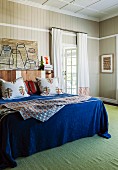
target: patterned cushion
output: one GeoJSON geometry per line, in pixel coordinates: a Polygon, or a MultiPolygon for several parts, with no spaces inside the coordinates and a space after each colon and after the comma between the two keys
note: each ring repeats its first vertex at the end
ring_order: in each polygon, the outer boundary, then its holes
{"type": "Polygon", "coordinates": [[[38,82],[39,90],[40,88],[41,95],[51,95],[58,94],[58,88],[59,90],[58,83],[58,79],[56,78],[46,78],[48,79],[42,78],[36,78],[36,79],[38,82]]]}
{"type": "Polygon", "coordinates": [[[26,91],[25,88],[24,81],[23,83],[23,79],[22,77],[17,79],[16,80],[14,83],[5,81],[3,80],[1,80],[2,84],[2,93],[3,99],[11,99],[18,98],[27,97],[29,96],[26,91]]]}
{"type": "Polygon", "coordinates": [[[38,82],[30,81],[29,82],[29,86],[32,93],[33,94],[39,93],[38,92],[37,86],[36,83],[38,82]]]}
{"type": "Polygon", "coordinates": [[[25,88],[28,94],[32,94],[31,89],[30,91],[29,81],[26,80],[25,82],[24,80],[25,88]]]}
{"type": "Polygon", "coordinates": [[[33,80],[27,81],[28,80],[24,81],[26,90],[28,94],[39,94],[40,93],[39,90],[37,81],[31,81],[33,80]]]}

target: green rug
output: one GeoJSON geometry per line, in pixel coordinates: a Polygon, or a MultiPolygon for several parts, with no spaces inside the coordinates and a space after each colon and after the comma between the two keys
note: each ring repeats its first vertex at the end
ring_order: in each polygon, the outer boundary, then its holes
{"type": "MultiPolygon", "coordinates": [[[[105,139],[96,135],[93,137],[86,138],[82,139],[69,143],[66,144],[60,147],[44,151],[25,158],[18,158],[17,161],[18,166],[13,170],[118,170],[118,107],[116,106],[105,105],[108,112],[109,118],[109,132],[112,136],[112,138],[110,139],[105,139]]],[[[9,169],[8,167],[7,170],[9,169]]]]}

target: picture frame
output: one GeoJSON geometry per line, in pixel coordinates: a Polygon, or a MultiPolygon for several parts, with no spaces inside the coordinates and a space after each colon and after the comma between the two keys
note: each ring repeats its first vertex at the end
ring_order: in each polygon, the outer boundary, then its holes
{"type": "Polygon", "coordinates": [[[113,73],[113,54],[105,54],[101,56],[101,73],[113,73]]]}
{"type": "Polygon", "coordinates": [[[44,65],[50,65],[50,57],[48,56],[43,56],[43,61],[44,65]]]}

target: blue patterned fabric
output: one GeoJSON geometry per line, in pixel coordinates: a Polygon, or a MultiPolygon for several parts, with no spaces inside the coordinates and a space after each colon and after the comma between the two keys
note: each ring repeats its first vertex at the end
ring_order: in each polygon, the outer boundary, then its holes
{"type": "MultiPolygon", "coordinates": [[[[22,156],[28,156],[34,153],[47,149],[59,146],[65,143],[73,141],[81,138],[88,137],[92,136],[96,134],[106,138],[110,138],[110,135],[108,133],[108,116],[104,105],[101,100],[94,98],[90,98],[87,102],[83,102],[76,104],[71,104],[67,105],[60,110],[46,122],[42,122],[33,118],[28,119],[24,120],[18,112],[9,114],[3,118],[0,122],[0,169],[8,167],[14,167],[17,165],[15,159],[22,156]]],[[[71,96],[65,94],[64,95],[50,96],[46,97],[42,96],[32,96],[32,100],[38,98],[42,98],[42,100],[52,99],[62,97],[71,96]]],[[[31,100],[31,96],[30,98],[27,100],[31,100]]],[[[25,100],[24,98],[20,101],[25,100]]]]}
{"type": "Polygon", "coordinates": [[[56,99],[47,100],[43,100],[39,99],[27,101],[17,102],[13,102],[5,104],[2,105],[2,108],[4,108],[6,114],[6,108],[18,111],[20,113],[24,120],[28,119],[33,117],[34,118],[39,120],[43,122],[46,121],[55,114],[66,105],[71,104],[79,103],[81,102],[85,102],[92,97],[88,96],[82,95],[77,95],[79,96],[73,96],[56,99]]]}

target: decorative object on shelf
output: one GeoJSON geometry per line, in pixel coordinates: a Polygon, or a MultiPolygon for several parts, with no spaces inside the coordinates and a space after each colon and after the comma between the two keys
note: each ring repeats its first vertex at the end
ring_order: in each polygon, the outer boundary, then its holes
{"type": "Polygon", "coordinates": [[[44,65],[50,65],[50,57],[48,56],[43,56],[42,59],[44,63],[44,65]]]}
{"type": "Polygon", "coordinates": [[[40,63],[39,70],[44,70],[44,65],[42,61],[40,63]]]}
{"type": "Polygon", "coordinates": [[[113,54],[105,54],[101,56],[101,72],[104,73],[113,73],[113,54]]]}
{"type": "Polygon", "coordinates": [[[48,56],[41,56],[41,61],[43,61],[44,66],[44,70],[53,70],[53,67],[50,63],[50,57],[48,56]]]}
{"type": "Polygon", "coordinates": [[[44,62],[42,58],[42,55],[41,58],[40,64],[38,70],[44,70],[44,62]]]}
{"type": "Polygon", "coordinates": [[[44,65],[44,70],[51,71],[49,70],[53,70],[53,66],[51,65],[44,65]]]}

